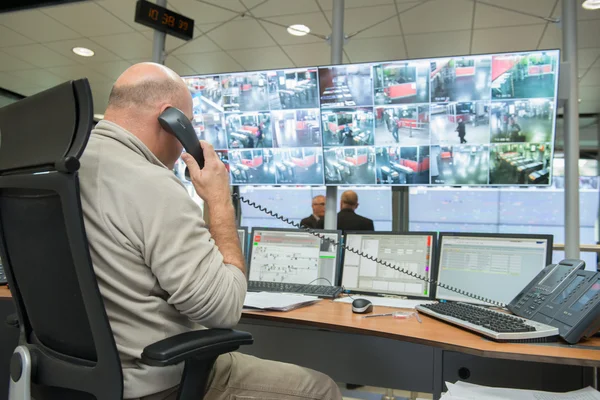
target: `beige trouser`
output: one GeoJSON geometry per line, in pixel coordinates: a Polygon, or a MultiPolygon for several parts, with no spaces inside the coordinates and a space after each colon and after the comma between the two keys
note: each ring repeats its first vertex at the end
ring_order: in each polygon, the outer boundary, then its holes
{"type": "MultiPolygon", "coordinates": [[[[305,400],[341,400],[342,396],[337,385],[327,376],[319,372],[309,369],[290,364],[260,359],[255,357],[239,353],[230,353],[220,356],[216,361],[206,395],[204,400],[305,400]]],[[[176,400],[177,387],[163,392],[141,398],[140,400],[176,400]]]]}

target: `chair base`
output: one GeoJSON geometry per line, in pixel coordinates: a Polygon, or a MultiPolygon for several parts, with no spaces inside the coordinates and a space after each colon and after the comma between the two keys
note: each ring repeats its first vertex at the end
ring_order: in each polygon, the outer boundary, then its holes
{"type": "Polygon", "coordinates": [[[31,400],[31,381],[32,359],[28,348],[24,346],[18,346],[15,349],[11,358],[10,367],[9,400],[31,400]]]}

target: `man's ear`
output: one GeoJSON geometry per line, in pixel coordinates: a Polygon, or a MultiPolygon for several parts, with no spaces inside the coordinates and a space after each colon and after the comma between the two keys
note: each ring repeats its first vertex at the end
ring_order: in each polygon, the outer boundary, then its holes
{"type": "Polygon", "coordinates": [[[159,115],[163,115],[161,114],[167,109],[171,107],[173,107],[173,105],[168,103],[163,105],[162,105],[159,112],[159,115]]]}

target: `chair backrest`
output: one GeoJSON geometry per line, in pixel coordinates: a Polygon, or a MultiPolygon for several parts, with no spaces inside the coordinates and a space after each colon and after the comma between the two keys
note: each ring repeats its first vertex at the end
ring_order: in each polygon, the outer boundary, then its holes
{"type": "Polygon", "coordinates": [[[87,78],[65,83],[0,109],[0,251],[17,311],[21,329],[20,344],[28,347],[35,361],[34,396],[37,400],[60,398],[65,399],[122,399],[123,385],[120,361],[92,265],[84,225],[78,182],[79,159],[87,143],[93,123],[92,96],[87,78]]]}

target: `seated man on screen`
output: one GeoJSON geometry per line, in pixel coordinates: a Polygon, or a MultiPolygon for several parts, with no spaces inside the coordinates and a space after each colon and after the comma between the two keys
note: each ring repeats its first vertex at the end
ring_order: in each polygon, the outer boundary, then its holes
{"type": "MultiPolygon", "coordinates": [[[[140,361],[141,352],[147,345],[180,333],[205,327],[228,328],[235,326],[239,321],[247,287],[244,260],[238,239],[227,170],[210,144],[201,142],[205,158],[205,168],[200,170],[195,160],[185,153],[183,158],[190,171],[194,188],[209,209],[214,223],[207,230],[200,211],[172,170],[182,151],[182,146],[176,138],[161,128],[157,118],[169,106],[177,107],[192,119],[192,98],[183,81],[175,72],[161,65],[142,62],[131,67],[118,78],[111,92],[104,120],[99,122],[93,131],[81,160],[80,179],[82,204],[92,260],[123,368],[125,399],[161,400],[175,399],[183,365],[165,368],[147,366],[140,361]]],[[[267,398],[292,400],[305,399],[342,399],[338,387],[326,376],[318,372],[288,364],[263,360],[238,353],[219,356],[209,379],[206,400],[267,398]]]]}
{"type": "Polygon", "coordinates": [[[324,229],[325,202],[326,198],[322,195],[317,195],[312,200],[312,208],[313,212],[312,215],[301,220],[301,226],[314,229],[324,229]]]}
{"type": "Polygon", "coordinates": [[[338,214],[337,225],[337,229],[344,231],[374,231],[374,225],[373,220],[356,214],[355,211],[359,205],[357,194],[353,191],[349,190],[344,192],[341,197],[340,207],[340,211],[338,214]]]}

